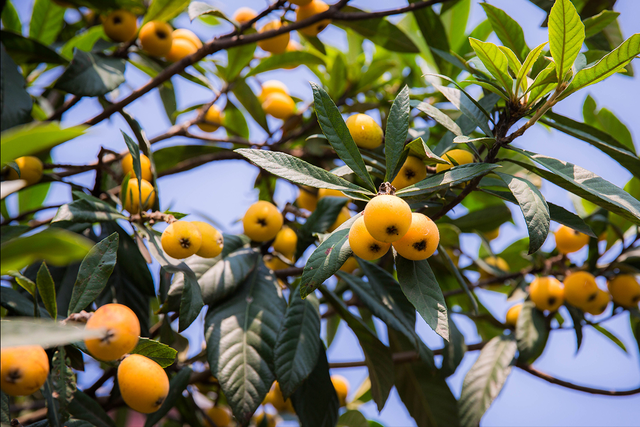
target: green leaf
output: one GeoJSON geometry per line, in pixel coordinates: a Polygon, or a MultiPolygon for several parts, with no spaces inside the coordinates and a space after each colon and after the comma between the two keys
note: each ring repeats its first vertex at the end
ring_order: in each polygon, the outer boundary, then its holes
{"type": "Polygon", "coordinates": [[[112,221],[119,219],[128,219],[117,210],[99,199],[88,196],[88,198],[79,199],[69,204],[66,204],[60,207],[51,222],[54,223],[64,221],[75,223],[88,223],[112,221]]]}
{"type": "Polygon", "coordinates": [[[349,131],[337,107],[324,89],[311,81],[314,97],[314,107],[321,129],[340,158],[353,170],[356,175],[362,179],[369,190],[376,192],[376,188],[371,177],[367,171],[364,162],[357,146],[353,140],[349,131]]]}
{"type": "Polygon", "coordinates": [[[481,4],[494,31],[497,36],[503,44],[511,49],[517,56],[521,62],[529,54],[529,50],[526,44],[523,31],[520,25],[504,11],[487,3],[481,3],[481,4]]]}
{"type": "Polygon", "coordinates": [[[250,138],[249,137],[249,129],[243,112],[231,102],[228,102],[224,110],[224,127],[229,134],[236,135],[246,139],[250,138]]]}
{"type": "Polygon", "coordinates": [[[526,89],[527,82],[526,78],[534,65],[540,56],[547,42],[545,42],[530,51],[517,74],[516,88],[524,90],[526,89]]]}
{"type": "Polygon", "coordinates": [[[54,50],[35,40],[27,38],[9,31],[0,31],[3,46],[16,63],[21,64],[30,63],[37,64],[43,62],[50,64],[60,64],[65,65],[69,62],[54,50]]]}
{"type": "Polygon", "coordinates": [[[418,157],[428,163],[435,164],[449,164],[449,162],[445,160],[434,154],[430,147],[426,144],[422,137],[420,137],[413,141],[412,141],[405,147],[409,149],[411,155],[418,157]]]}
{"type": "Polygon", "coordinates": [[[634,34],[612,51],[601,59],[594,65],[590,67],[584,68],[575,75],[569,86],[562,94],[560,99],[564,99],[571,94],[585,87],[601,81],[622,70],[635,57],[640,54],[640,34],[634,34]]]}
{"type": "MultiPolygon", "coordinates": [[[[465,277],[461,274],[457,267],[456,263],[454,263],[449,255],[441,244],[438,247],[438,251],[442,258],[447,269],[452,273],[471,302],[471,306],[475,315],[478,315],[479,311],[478,304],[473,294],[469,288],[468,284],[465,277]]],[[[453,324],[452,323],[451,317],[449,314],[449,325],[453,324]]]]}
{"type": "Polygon", "coordinates": [[[370,427],[368,422],[364,415],[360,411],[356,410],[348,410],[340,416],[338,420],[337,427],[370,427]]]}
{"type": "Polygon", "coordinates": [[[640,202],[621,189],[593,173],[573,164],[542,155],[511,147],[515,151],[525,155],[532,160],[549,170],[545,170],[522,162],[509,160],[513,162],[559,186],[591,202],[623,217],[636,224],[640,224],[640,202]]]}
{"type": "Polygon", "coordinates": [[[619,347],[626,353],[627,353],[627,351],[626,347],[622,341],[616,336],[611,332],[602,326],[598,324],[587,323],[591,326],[596,330],[606,337],[619,347]]]}
{"type": "Polygon", "coordinates": [[[258,166],[275,175],[301,185],[305,185],[317,188],[323,188],[344,191],[350,191],[365,194],[374,194],[369,191],[361,187],[335,175],[330,172],[306,162],[294,156],[279,152],[253,149],[236,149],[235,152],[247,158],[258,166]]]}
{"type": "Polygon", "coordinates": [[[632,310],[631,309],[629,319],[632,332],[635,338],[638,349],[640,349],[640,312],[632,310]]]}
{"type": "Polygon", "coordinates": [[[312,372],[317,362],[321,344],[320,335],[321,323],[317,301],[310,298],[304,299],[299,298],[297,294],[292,292],[290,297],[291,301],[285,313],[274,350],[275,373],[284,398],[288,399],[294,392],[312,372]]]}
{"type": "Polygon", "coordinates": [[[517,75],[521,68],[522,64],[513,51],[507,47],[503,46],[498,46],[499,50],[505,55],[508,61],[508,69],[511,70],[512,74],[517,76],[517,75]]]}
{"type": "Polygon", "coordinates": [[[47,267],[45,262],[43,262],[38,270],[36,283],[38,292],[44,304],[52,319],[57,319],[57,307],[55,283],[47,267]]]}
{"type": "MultiPolygon", "coordinates": [[[[100,329],[88,329],[69,324],[65,325],[52,320],[34,319],[22,319],[18,320],[2,319],[0,323],[2,338],[1,344],[3,348],[33,345],[39,345],[46,348],[69,344],[86,339],[95,338],[99,337],[104,334],[104,330],[100,329]]],[[[5,295],[3,291],[3,301],[5,301],[5,295]]]]}
{"type": "Polygon", "coordinates": [[[229,18],[223,13],[218,9],[215,8],[204,2],[194,1],[190,3],[187,1],[188,6],[188,11],[189,19],[192,21],[201,16],[206,15],[221,18],[233,24],[234,26],[239,27],[237,22],[229,18]]]}
{"type": "MultiPolygon", "coordinates": [[[[78,126],[62,129],[57,121],[47,123],[33,123],[3,132],[1,142],[1,152],[0,163],[3,164],[23,156],[30,155],[53,147],[85,133],[86,126],[78,126]]],[[[12,99],[12,106],[16,101],[12,99]]]]}
{"type": "Polygon", "coordinates": [[[566,304],[565,305],[571,317],[576,336],[577,343],[576,348],[576,353],[578,352],[581,346],[583,339],[583,331],[584,313],[579,309],[570,305],[566,304]]]}
{"type": "Polygon", "coordinates": [[[26,237],[22,237],[8,241],[0,246],[1,274],[6,274],[13,269],[17,271],[39,260],[43,260],[52,265],[61,266],[67,265],[83,258],[93,245],[90,240],[78,234],[66,230],[49,228],[41,232],[26,237]]]}
{"type": "MultiPolygon", "coordinates": [[[[4,48],[0,46],[1,56],[0,91],[1,125],[1,131],[32,121],[31,112],[33,104],[32,99],[25,89],[25,80],[18,70],[16,65],[4,48]]],[[[0,166],[4,165],[6,161],[13,160],[18,157],[10,157],[5,154],[5,135],[2,135],[2,163],[0,166]]]]}
{"type": "Polygon", "coordinates": [[[515,339],[511,336],[500,335],[494,338],[482,349],[478,358],[465,377],[459,402],[459,412],[461,425],[470,427],[479,425],[481,418],[500,392],[511,370],[517,347],[515,339]]]}
{"type": "Polygon", "coordinates": [[[78,389],[75,392],[72,400],[69,405],[69,411],[73,417],[90,422],[95,427],[115,427],[116,425],[112,419],[107,414],[99,403],[78,389]]]}
{"type": "MultiPolygon", "coordinates": [[[[449,52],[450,48],[448,38],[441,36],[446,33],[443,24],[438,14],[430,7],[415,9],[413,13],[421,33],[431,52],[437,65],[438,69],[442,74],[449,75],[452,70],[450,64],[436,53],[436,51],[449,52]]],[[[410,4],[418,2],[420,0],[409,0],[410,4]]]]}
{"type": "Polygon", "coordinates": [[[107,41],[109,40],[105,34],[103,26],[99,25],[91,27],[75,36],[65,43],[60,51],[60,55],[66,59],[71,60],[73,57],[74,49],[76,48],[85,52],[90,52],[99,40],[107,41]]]}
{"type": "Polygon", "coordinates": [[[319,56],[310,52],[302,51],[291,51],[276,55],[272,55],[263,59],[247,73],[245,77],[256,75],[265,72],[285,68],[295,67],[301,65],[309,66],[310,65],[326,65],[325,61],[319,56]]]}
{"type": "Polygon", "coordinates": [[[207,356],[212,374],[217,378],[232,410],[239,423],[246,424],[265,397],[275,379],[273,349],[276,344],[285,309],[284,300],[278,296],[276,279],[262,264],[248,276],[240,290],[223,303],[210,309],[205,318],[205,336],[207,344],[207,356]]]}
{"type": "Polygon", "coordinates": [[[332,64],[328,72],[331,77],[327,84],[327,88],[329,95],[335,98],[340,98],[343,94],[348,82],[346,59],[343,53],[339,52],[336,55],[332,64]]]}
{"type": "Polygon", "coordinates": [[[320,344],[320,348],[315,366],[312,372],[291,397],[292,403],[302,425],[312,427],[335,427],[339,416],[339,403],[338,398],[329,374],[329,367],[324,346],[320,344]]]}
{"type": "Polygon", "coordinates": [[[232,92],[255,121],[269,134],[269,129],[264,111],[260,102],[253,91],[248,85],[245,80],[240,80],[235,82],[232,88],[232,92]]]}
{"type": "MultiPolygon", "coordinates": [[[[17,34],[22,34],[22,24],[18,13],[16,9],[11,0],[7,0],[2,10],[2,23],[5,30],[11,31],[17,34]]],[[[2,38],[4,44],[4,34],[2,38]]],[[[3,393],[3,401],[5,396],[3,393]]],[[[5,422],[3,418],[2,422],[5,422]]],[[[9,421],[6,422],[9,423],[9,421]]]]}
{"type": "MultiPolygon", "coordinates": [[[[3,425],[10,425],[11,420],[10,411],[9,400],[9,396],[3,392],[0,392],[1,396],[0,420],[3,425]]],[[[4,17],[4,12],[2,16],[4,17]]],[[[12,3],[8,3],[9,5],[12,3]]],[[[4,18],[3,22],[4,25],[4,18]]]]}
{"type": "MultiPolygon", "coordinates": [[[[126,145],[132,158],[132,164],[134,175],[137,177],[141,177],[141,162],[140,147],[131,137],[121,130],[122,135],[126,145]]],[[[127,188],[121,188],[121,193],[124,193],[124,199],[122,199],[122,204],[125,205],[128,197],[132,196],[127,190],[127,188]]],[[[142,186],[138,184],[138,199],[142,201],[142,186]]]]}
{"type": "Polygon", "coordinates": [[[543,352],[549,337],[549,331],[544,314],[536,308],[532,301],[526,301],[523,305],[519,316],[517,322],[515,333],[519,355],[519,360],[525,363],[533,363],[543,352]]]}
{"type": "Polygon", "coordinates": [[[558,81],[557,78],[555,65],[552,61],[548,66],[539,73],[528,88],[526,93],[529,93],[528,100],[528,105],[533,105],[535,101],[542,97],[557,86],[558,81]]]}
{"type": "MultiPolygon", "coordinates": [[[[0,292],[1,296],[0,301],[1,306],[8,311],[8,314],[17,316],[30,317],[34,316],[34,304],[32,298],[28,298],[25,294],[13,289],[9,287],[0,287],[0,292]]],[[[49,315],[45,310],[38,306],[38,313],[40,317],[45,317],[49,315]]]]}
{"type": "Polygon", "coordinates": [[[612,10],[604,10],[599,13],[583,20],[583,24],[585,28],[585,37],[589,38],[599,33],[606,27],[611,23],[616,20],[620,13],[612,10]]]}
{"type": "Polygon", "coordinates": [[[449,322],[450,340],[444,343],[442,365],[440,371],[445,377],[451,376],[457,369],[465,355],[467,347],[465,343],[464,335],[460,332],[451,316],[449,316],[449,322]]]}
{"type": "Polygon", "coordinates": [[[415,184],[404,188],[396,193],[399,197],[411,197],[431,193],[462,183],[466,182],[476,177],[485,175],[500,166],[486,163],[473,163],[471,164],[459,165],[442,173],[431,176],[415,184]]]}
{"type": "Polygon", "coordinates": [[[300,294],[303,299],[310,294],[336,272],[346,261],[352,254],[348,240],[348,236],[351,226],[359,216],[357,215],[341,225],[327,238],[319,245],[309,257],[303,271],[300,284],[300,294]]]}
{"type": "Polygon", "coordinates": [[[167,414],[170,410],[176,406],[176,402],[179,397],[181,397],[183,392],[189,384],[189,381],[192,373],[192,369],[188,367],[182,367],[171,379],[169,392],[162,405],[157,411],[148,415],[144,427],[152,427],[157,425],[167,414]]]}
{"type": "Polygon", "coordinates": [[[38,41],[45,45],[51,45],[56,39],[63,27],[66,8],[59,6],[50,0],[35,0],[30,21],[29,30],[29,37],[38,41]]]}
{"type": "Polygon", "coordinates": [[[596,236],[590,227],[586,224],[582,218],[567,210],[560,206],[547,202],[551,219],[552,220],[595,238],[596,236]]]}
{"type": "Polygon", "coordinates": [[[175,114],[177,107],[176,95],[173,86],[170,82],[166,82],[158,86],[158,92],[164,108],[166,114],[168,118],[172,125],[175,124],[174,114],[175,114]]]}
{"type": "Polygon", "coordinates": [[[108,57],[102,54],[86,52],[76,49],[74,53],[73,59],[62,75],[56,81],[54,88],[59,89],[80,96],[102,96],[112,91],[125,81],[124,73],[126,61],[124,59],[108,57]]]}
{"type": "Polygon", "coordinates": [[[114,269],[117,258],[117,252],[119,244],[119,235],[115,232],[109,236],[96,244],[83,259],[71,297],[68,310],[68,315],[79,312],[84,309],[96,299],[102,292],[108,281],[114,269]]]}
{"type": "Polygon", "coordinates": [[[256,47],[256,43],[250,43],[228,49],[227,53],[229,59],[225,74],[227,82],[233,82],[244,68],[249,65],[254,56],[254,54],[256,47]]]}
{"type": "Polygon", "coordinates": [[[473,49],[483,63],[500,84],[508,93],[512,93],[513,81],[508,70],[509,63],[507,58],[501,49],[493,43],[485,42],[471,38],[470,43],[473,49]]]}
{"type": "Polygon", "coordinates": [[[436,121],[442,125],[448,130],[452,132],[455,136],[462,136],[463,133],[459,126],[447,115],[440,110],[430,104],[426,102],[421,102],[415,107],[419,110],[423,112],[436,121]]]}
{"type": "Polygon", "coordinates": [[[407,138],[410,120],[409,88],[405,85],[395,99],[390,109],[386,128],[385,139],[386,174],[385,181],[391,182],[395,177],[394,172],[397,172],[397,167],[401,159],[405,142],[407,138]]]}
{"type": "Polygon", "coordinates": [[[378,410],[381,411],[385,405],[394,382],[393,360],[389,348],[384,345],[362,319],[352,314],[344,302],[332,292],[324,288],[321,288],[322,293],[325,298],[348,325],[355,334],[361,347],[365,357],[365,361],[369,371],[369,377],[371,381],[371,391],[373,399],[376,403],[378,410]]]}
{"type": "Polygon", "coordinates": [[[36,285],[34,282],[17,271],[10,271],[9,274],[10,276],[15,278],[17,284],[21,286],[23,289],[27,290],[32,297],[35,297],[36,291],[36,285]]]}
{"type": "Polygon", "coordinates": [[[190,0],[154,0],[144,16],[143,25],[150,21],[154,20],[166,22],[171,20],[176,17],[185,10],[190,3],[190,0]]]}
{"type": "Polygon", "coordinates": [[[162,368],[166,368],[174,363],[177,355],[177,350],[167,345],[151,339],[141,337],[137,345],[130,353],[133,354],[140,354],[158,363],[162,368]]]}
{"type": "Polygon", "coordinates": [[[298,232],[298,240],[296,253],[300,255],[306,250],[308,246],[316,240],[315,234],[326,232],[335,222],[342,209],[348,201],[346,198],[336,197],[324,197],[319,199],[315,210],[300,228],[298,232]]]}
{"type": "Polygon", "coordinates": [[[565,81],[566,75],[571,68],[581,48],[585,38],[585,33],[584,26],[577,11],[571,0],[556,0],[549,14],[549,42],[551,54],[556,64],[556,74],[559,82],[565,81]]]}
{"type": "Polygon", "coordinates": [[[66,355],[65,347],[61,345],[55,353],[51,362],[51,379],[53,383],[53,388],[57,396],[56,396],[58,412],[62,421],[69,419],[68,408],[69,402],[73,399],[73,395],[77,387],[73,370],[67,364],[70,362],[66,355]]]}
{"type": "Polygon", "coordinates": [[[489,119],[481,109],[477,107],[471,99],[471,97],[464,92],[458,89],[438,85],[434,84],[433,86],[439,91],[458,109],[488,136],[494,136],[488,125],[489,119]]]}
{"type": "Polygon", "coordinates": [[[526,222],[527,227],[530,240],[529,250],[529,254],[536,252],[542,245],[545,241],[549,232],[550,220],[549,209],[545,199],[535,185],[526,179],[498,172],[495,172],[508,186],[510,190],[517,200],[526,222]]]}
{"type": "Polygon", "coordinates": [[[410,261],[397,254],[396,259],[396,268],[400,285],[402,290],[407,298],[413,305],[429,326],[439,335],[448,341],[449,339],[447,308],[442,292],[427,260],[417,261],[410,261]]]}

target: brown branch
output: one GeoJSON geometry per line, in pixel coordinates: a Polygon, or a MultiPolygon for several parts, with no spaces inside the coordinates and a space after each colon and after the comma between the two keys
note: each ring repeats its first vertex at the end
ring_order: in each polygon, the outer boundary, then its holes
{"type": "Polygon", "coordinates": [[[74,106],[80,101],[82,97],[75,94],[73,97],[63,103],[58,109],[54,111],[51,116],[45,120],[48,121],[60,120],[63,114],[74,106]]]}
{"type": "Polygon", "coordinates": [[[1,226],[7,225],[14,221],[19,221],[26,218],[30,215],[44,210],[51,209],[56,209],[63,205],[50,205],[48,206],[43,206],[26,211],[21,213],[15,217],[6,219],[0,223],[0,227],[1,226]]]}
{"type": "Polygon", "coordinates": [[[417,2],[401,8],[387,10],[374,12],[354,12],[350,13],[338,12],[333,15],[334,20],[350,21],[380,18],[388,16],[411,12],[440,3],[446,3],[453,0],[430,0],[428,1],[417,2]]]}

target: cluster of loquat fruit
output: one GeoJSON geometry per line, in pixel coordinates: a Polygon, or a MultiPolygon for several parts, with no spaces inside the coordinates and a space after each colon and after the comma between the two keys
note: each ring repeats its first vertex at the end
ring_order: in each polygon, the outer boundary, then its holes
{"type": "MultiPolygon", "coordinates": [[[[85,345],[88,351],[95,359],[106,362],[120,361],[117,371],[118,384],[124,402],[133,409],[142,413],[156,412],[161,406],[169,392],[169,379],[163,368],[156,362],[142,355],[129,353],[137,346],[140,334],[140,323],[134,312],[128,306],[113,303],[101,306],[92,315],[86,323],[86,329],[99,329],[105,331],[100,337],[85,340],[85,345]]],[[[50,368],[47,354],[42,346],[21,346],[23,347],[2,348],[0,360],[0,378],[2,392],[12,396],[24,396],[32,394],[39,390],[47,380],[50,368]]]]}

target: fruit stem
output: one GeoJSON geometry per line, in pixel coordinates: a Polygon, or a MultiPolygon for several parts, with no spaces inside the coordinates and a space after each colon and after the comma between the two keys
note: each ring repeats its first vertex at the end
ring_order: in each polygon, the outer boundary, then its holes
{"type": "Polygon", "coordinates": [[[396,191],[396,188],[388,182],[383,182],[380,186],[379,188],[378,195],[395,195],[396,191]]]}

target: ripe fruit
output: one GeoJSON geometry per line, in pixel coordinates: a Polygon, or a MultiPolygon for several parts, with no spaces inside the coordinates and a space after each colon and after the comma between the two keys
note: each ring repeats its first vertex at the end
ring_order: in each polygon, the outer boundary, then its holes
{"type": "Polygon", "coordinates": [[[202,236],[197,226],[191,222],[185,221],[177,221],[168,225],[162,234],[161,241],[163,249],[170,257],[178,259],[184,259],[197,253],[202,244],[202,236]]]}
{"type": "MultiPolygon", "coordinates": [[[[296,14],[296,22],[298,22],[328,10],[329,6],[322,0],[313,0],[305,5],[298,7],[296,14]]],[[[302,28],[297,31],[309,36],[317,36],[322,31],[331,23],[331,19],[325,19],[303,28],[302,28]]]]}
{"type": "Polygon", "coordinates": [[[598,289],[596,298],[585,306],[584,311],[592,315],[599,315],[603,313],[606,309],[610,303],[611,297],[608,292],[604,291],[605,290],[598,289]]]}
{"type": "Polygon", "coordinates": [[[582,271],[577,271],[569,274],[564,281],[564,297],[567,302],[576,307],[580,308],[584,308],[596,299],[598,292],[598,288],[594,276],[588,272],[582,271]]]}
{"type": "Polygon", "coordinates": [[[428,217],[420,213],[412,213],[412,217],[409,229],[402,238],[392,243],[398,254],[407,259],[416,261],[426,259],[433,255],[437,248],[440,240],[439,231],[437,225],[428,217]]]}
{"type": "Polygon", "coordinates": [[[354,272],[359,266],[357,259],[351,255],[340,268],[341,271],[345,272],[350,274],[354,272]]]}
{"type": "Polygon", "coordinates": [[[269,413],[265,412],[261,412],[253,417],[252,419],[253,423],[256,427],[262,427],[264,418],[266,417],[266,420],[264,426],[269,427],[276,427],[276,420],[275,416],[269,413]]]}
{"type": "Polygon", "coordinates": [[[318,200],[323,198],[326,197],[334,197],[349,198],[339,190],[329,189],[319,189],[318,192],[318,200]]]}
{"type": "Polygon", "coordinates": [[[274,250],[288,257],[293,255],[296,250],[298,238],[296,232],[292,229],[286,226],[284,226],[277,234],[272,246],[273,246],[274,250]]]}
{"type": "MultiPolygon", "coordinates": [[[[290,33],[286,32],[285,33],[263,40],[257,42],[258,46],[265,51],[270,52],[276,54],[281,54],[285,52],[290,39],[290,33]]],[[[261,33],[268,31],[275,30],[279,29],[282,25],[280,21],[274,20],[264,25],[258,32],[261,33]]]]}
{"type": "Polygon", "coordinates": [[[45,383],[49,373],[49,361],[46,353],[41,346],[21,346],[2,349],[0,353],[0,385],[3,392],[11,396],[26,396],[34,393],[40,389],[45,383]]]}
{"type": "Polygon", "coordinates": [[[289,0],[289,3],[300,6],[308,5],[313,0],[289,0]]]}
{"type": "Polygon", "coordinates": [[[222,234],[215,228],[206,222],[198,221],[192,221],[191,223],[197,227],[202,237],[202,242],[196,254],[197,255],[204,258],[213,258],[217,256],[222,252],[224,243],[222,234]]]}
{"type": "Polygon", "coordinates": [[[561,225],[555,233],[556,247],[560,253],[567,254],[575,252],[581,249],[589,243],[589,236],[563,225],[561,225]]]}
{"type": "Polygon", "coordinates": [[[190,41],[198,50],[203,46],[202,42],[196,34],[191,31],[187,29],[177,29],[172,32],[173,39],[181,39],[190,41]]]}
{"type": "Polygon", "coordinates": [[[31,156],[26,156],[16,159],[15,161],[20,171],[20,177],[18,174],[13,168],[9,167],[7,180],[14,180],[21,179],[26,181],[28,185],[33,185],[37,183],[41,180],[43,172],[43,163],[37,157],[31,156]]]}
{"type": "Polygon", "coordinates": [[[131,178],[128,183],[127,194],[125,195],[121,195],[121,199],[123,199],[123,208],[132,214],[138,214],[142,208],[143,212],[147,210],[155,203],[155,190],[149,182],[145,180],[138,181],[136,178],[131,178]],[[141,199],[140,197],[139,184],[141,187],[141,199]]]}
{"type": "Polygon", "coordinates": [[[332,232],[336,230],[338,227],[351,218],[351,212],[345,207],[343,207],[340,212],[335,222],[329,227],[328,232],[332,232]]]}
{"type": "Polygon", "coordinates": [[[364,217],[359,217],[352,225],[348,236],[351,249],[357,257],[367,260],[374,260],[379,258],[386,254],[392,244],[379,241],[372,237],[367,228],[364,221],[364,217]]]}
{"type": "Polygon", "coordinates": [[[380,146],[383,141],[383,132],[381,128],[374,120],[374,119],[365,114],[356,114],[349,117],[346,121],[347,127],[356,145],[361,148],[374,149],[380,146]]]}
{"type": "Polygon", "coordinates": [[[420,158],[413,156],[408,156],[405,162],[397,175],[391,183],[397,190],[410,186],[426,178],[427,174],[425,165],[420,158]]]}
{"type": "Polygon", "coordinates": [[[197,123],[197,126],[202,130],[206,132],[212,132],[216,131],[223,122],[224,118],[222,112],[218,106],[212,105],[207,111],[204,117],[202,122],[197,123]]]}
{"type": "MultiPolygon", "coordinates": [[[[290,268],[291,266],[283,261],[275,255],[273,256],[270,255],[265,257],[264,265],[274,271],[290,268]]],[[[291,256],[285,256],[285,258],[289,260],[291,264],[295,264],[295,259],[292,254],[291,256]]]]}
{"type": "Polygon", "coordinates": [[[443,159],[449,162],[449,165],[441,164],[436,164],[436,172],[439,173],[450,169],[454,166],[454,162],[458,165],[473,163],[474,160],[473,155],[471,152],[461,149],[454,149],[449,151],[442,156],[443,159]]]}
{"type": "MultiPolygon", "coordinates": [[[[226,427],[230,425],[232,420],[228,410],[225,408],[214,406],[207,410],[207,415],[215,425],[215,427],[226,427]]],[[[205,419],[206,426],[210,427],[214,427],[209,421],[205,419]]]]}
{"type": "Polygon", "coordinates": [[[513,306],[507,311],[506,318],[506,324],[510,326],[515,327],[517,323],[517,320],[522,308],[523,304],[518,304],[513,306]]]}
{"type": "Polygon", "coordinates": [[[411,225],[412,217],[411,207],[402,199],[396,196],[388,195],[378,195],[368,202],[364,210],[364,222],[368,231],[374,238],[383,242],[390,243],[401,239],[407,232],[411,225]]]}
{"type": "Polygon", "coordinates": [[[166,60],[171,62],[175,62],[179,61],[185,57],[190,55],[196,52],[197,50],[196,46],[193,43],[186,39],[178,39],[174,37],[171,47],[170,51],[166,55],[166,60]]]}
{"type": "Polygon", "coordinates": [[[120,364],[118,368],[117,375],[118,383],[123,400],[131,408],[142,413],[151,413],[157,411],[161,406],[168,394],[169,390],[169,380],[166,373],[158,363],[142,355],[134,354],[124,359],[120,364]]]}
{"type": "MultiPolygon", "coordinates": [[[[495,257],[491,256],[484,259],[483,261],[490,266],[498,269],[504,272],[509,272],[509,266],[507,262],[503,258],[499,257],[495,257]]],[[[484,270],[480,270],[480,279],[482,280],[487,279],[495,276],[492,274],[484,270]]]]}
{"type": "Polygon", "coordinates": [[[265,101],[268,96],[274,93],[280,93],[286,95],[290,95],[287,86],[283,83],[279,81],[275,80],[270,80],[263,83],[261,87],[261,92],[258,96],[259,101],[262,103],[265,101]]]}
{"type": "Polygon", "coordinates": [[[162,57],[168,54],[171,49],[173,39],[171,26],[165,22],[157,21],[150,21],[141,28],[139,35],[139,39],[143,50],[152,56],[158,57],[162,57]]]}
{"type": "Polygon", "coordinates": [[[105,361],[112,361],[120,358],[127,353],[134,349],[138,342],[140,333],[140,324],[138,319],[134,312],[128,307],[124,305],[112,303],[101,306],[96,310],[86,324],[86,329],[96,329],[103,328],[106,330],[103,337],[84,340],[85,344],[90,353],[97,359],[105,361]]]}
{"type": "Polygon", "coordinates": [[[109,14],[103,23],[103,28],[106,35],[113,40],[117,42],[123,42],[131,40],[135,37],[138,28],[137,23],[137,16],[126,10],[116,10],[109,14]]]}
{"type": "MultiPolygon", "coordinates": [[[[140,154],[140,160],[141,174],[143,179],[147,181],[151,181],[153,176],[151,169],[151,164],[149,159],[145,154],[140,154]]],[[[129,152],[121,161],[121,165],[124,176],[130,173],[131,178],[137,178],[133,166],[133,159],[131,154],[129,152]]]]}
{"type": "Polygon", "coordinates": [[[277,411],[282,412],[295,412],[290,398],[285,401],[282,395],[280,387],[278,382],[276,381],[268,393],[265,399],[267,403],[271,403],[277,411]]]}
{"type": "Polygon", "coordinates": [[[484,233],[484,237],[488,240],[490,241],[495,239],[499,236],[500,232],[500,228],[499,227],[495,229],[488,232],[484,233]]]}
{"type": "Polygon", "coordinates": [[[562,305],[564,298],[564,290],[560,281],[558,281],[555,277],[549,276],[547,277],[539,277],[533,280],[530,286],[530,297],[531,299],[539,310],[544,310],[555,311],[562,305]]]}
{"type": "Polygon", "coordinates": [[[295,103],[289,95],[278,93],[274,93],[269,95],[262,104],[262,107],[265,113],[279,119],[284,120],[292,116],[296,108],[295,103]]]}
{"type": "Polygon", "coordinates": [[[237,22],[241,24],[243,24],[253,19],[257,16],[257,13],[252,9],[248,7],[239,7],[241,8],[237,9],[233,16],[233,19],[237,22]]]}
{"type": "Polygon", "coordinates": [[[608,281],[608,288],[614,302],[621,306],[629,308],[636,307],[640,301],[640,285],[637,280],[633,275],[620,275],[608,281]]]}
{"type": "Polygon", "coordinates": [[[346,399],[348,394],[349,384],[347,379],[339,375],[332,375],[331,380],[338,397],[341,406],[346,406],[346,399]]]}
{"type": "Polygon", "coordinates": [[[282,228],[283,222],[283,217],[277,207],[271,203],[264,201],[258,201],[248,208],[243,218],[244,234],[254,241],[261,242],[267,241],[275,238],[278,232],[282,228]]]}
{"type": "Polygon", "coordinates": [[[314,195],[311,191],[307,191],[305,188],[301,188],[296,202],[299,208],[312,212],[316,209],[318,200],[316,195],[314,195]]]}

